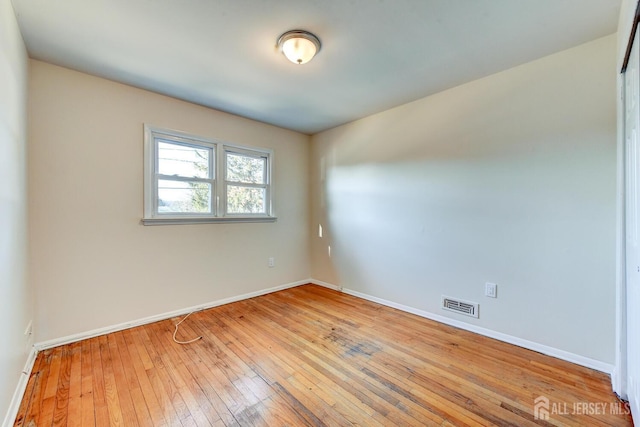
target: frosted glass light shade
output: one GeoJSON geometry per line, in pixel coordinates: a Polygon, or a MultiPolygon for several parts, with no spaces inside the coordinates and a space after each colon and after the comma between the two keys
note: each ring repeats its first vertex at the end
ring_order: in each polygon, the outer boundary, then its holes
{"type": "Polygon", "coordinates": [[[308,32],[300,30],[295,30],[284,33],[278,40],[278,46],[285,56],[292,62],[300,65],[309,62],[316,54],[320,49],[321,45],[319,39],[314,35],[308,32]]]}

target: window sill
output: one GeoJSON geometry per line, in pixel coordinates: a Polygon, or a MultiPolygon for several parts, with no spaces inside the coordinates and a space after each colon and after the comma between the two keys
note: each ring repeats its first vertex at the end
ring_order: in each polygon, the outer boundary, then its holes
{"type": "Polygon", "coordinates": [[[271,223],[277,221],[277,217],[204,217],[200,218],[196,217],[190,218],[144,218],[141,220],[141,224],[146,226],[167,225],[182,225],[197,224],[220,223],[271,223]]]}

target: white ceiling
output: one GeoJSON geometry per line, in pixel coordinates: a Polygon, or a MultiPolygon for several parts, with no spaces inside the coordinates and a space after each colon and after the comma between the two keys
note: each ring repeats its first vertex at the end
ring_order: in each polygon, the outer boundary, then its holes
{"type": "Polygon", "coordinates": [[[310,134],[354,120],[615,32],[621,0],[12,0],[29,55],[34,58],[272,124],[310,134]],[[274,48],[278,36],[290,29],[303,29],[313,32],[321,39],[322,49],[313,61],[301,66],[290,63],[274,48]]]}

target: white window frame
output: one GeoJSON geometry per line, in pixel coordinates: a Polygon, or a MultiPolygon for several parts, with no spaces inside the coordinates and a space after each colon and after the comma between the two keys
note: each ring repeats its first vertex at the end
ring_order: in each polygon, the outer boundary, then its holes
{"type": "Polygon", "coordinates": [[[145,124],[144,129],[144,214],[142,220],[143,225],[195,224],[202,223],[249,222],[273,222],[277,219],[274,214],[272,198],[273,194],[272,172],[273,166],[273,151],[268,149],[243,146],[228,143],[223,141],[196,136],[179,131],[163,129],[145,124]],[[210,149],[209,166],[213,173],[210,178],[188,179],[190,181],[208,182],[212,186],[211,213],[164,213],[158,211],[158,180],[165,178],[173,180],[183,180],[179,177],[164,177],[158,173],[158,143],[162,141],[192,147],[210,149]],[[243,186],[265,188],[265,213],[239,214],[227,213],[227,186],[235,184],[226,180],[226,153],[238,154],[266,160],[265,183],[261,184],[240,183],[243,186]]]}
{"type": "Polygon", "coordinates": [[[251,217],[262,217],[271,212],[271,199],[270,195],[271,189],[270,183],[271,157],[270,152],[263,150],[249,149],[242,147],[225,144],[223,147],[223,155],[221,159],[223,166],[221,182],[223,180],[222,199],[224,202],[221,206],[224,211],[224,215],[228,217],[236,217],[240,216],[251,217]],[[261,188],[265,190],[265,209],[266,213],[244,214],[229,213],[227,205],[227,193],[229,185],[236,185],[249,188],[261,188]],[[257,159],[265,159],[265,174],[264,179],[265,183],[261,184],[255,184],[243,182],[235,182],[226,180],[227,172],[227,154],[234,154],[257,159]]]}

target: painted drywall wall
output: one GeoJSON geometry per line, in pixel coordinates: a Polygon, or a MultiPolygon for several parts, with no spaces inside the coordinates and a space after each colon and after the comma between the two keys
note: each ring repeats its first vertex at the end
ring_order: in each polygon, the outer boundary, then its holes
{"type": "Polygon", "coordinates": [[[24,332],[29,322],[33,317],[33,295],[28,285],[27,274],[27,191],[26,176],[27,118],[27,95],[28,65],[26,51],[18,28],[13,9],[9,0],[0,0],[0,183],[0,267],[0,336],[2,340],[0,347],[0,421],[5,418],[10,406],[14,392],[18,386],[21,374],[28,356],[31,343],[29,338],[24,336],[24,332]]]}
{"type": "Polygon", "coordinates": [[[224,113],[38,61],[31,61],[30,83],[29,206],[32,213],[30,227],[32,281],[37,292],[37,313],[42,325],[36,337],[37,342],[50,340],[303,280],[309,277],[308,240],[308,136],[224,113]],[[274,149],[274,200],[277,219],[275,223],[144,226],[139,223],[143,212],[143,123],[243,145],[274,149]],[[276,268],[268,268],[268,257],[275,257],[276,268]]]}
{"type": "Polygon", "coordinates": [[[615,317],[616,143],[615,83],[616,37],[610,36],[312,136],[311,172],[312,268],[313,278],[376,297],[609,364],[614,362],[615,317]],[[442,294],[480,303],[479,320],[442,310],[440,305],[442,294]],[[483,296],[485,281],[498,284],[498,299],[483,296]],[[318,225],[323,226],[323,237],[317,236],[318,225]]]}

